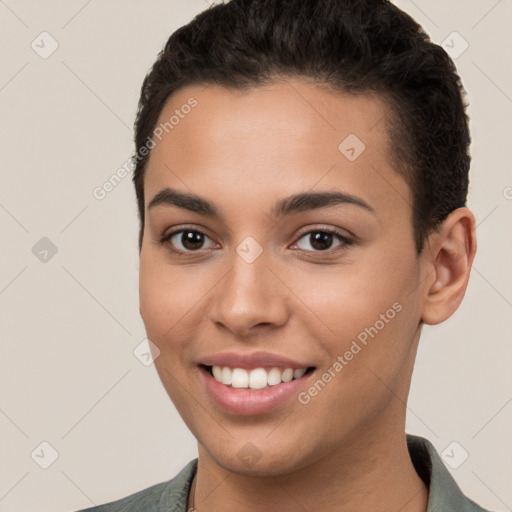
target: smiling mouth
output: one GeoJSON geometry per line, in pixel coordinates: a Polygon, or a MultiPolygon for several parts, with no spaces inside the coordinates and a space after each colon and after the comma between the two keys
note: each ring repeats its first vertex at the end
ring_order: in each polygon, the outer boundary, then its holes
{"type": "Polygon", "coordinates": [[[284,383],[299,379],[311,373],[316,369],[313,366],[297,369],[282,367],[267,367],[269,368],[257,367],[252,369],[236,368],[216,366],[211,366],[200,364],[199,366],[203,368],[218,382],[232,388],[256,390],[265,389],[284,383]]]}

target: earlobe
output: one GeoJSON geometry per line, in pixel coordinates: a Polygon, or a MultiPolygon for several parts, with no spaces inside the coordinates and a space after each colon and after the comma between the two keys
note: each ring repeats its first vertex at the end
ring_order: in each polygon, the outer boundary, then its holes
{"type": "Polygon", "coordinates": [[[438,324],[449,318],[459,306],[464,296],[468,282],[472,264],[476,251],[475,221],[474,216],[468,208],[464,207],[455,210],[446,218],[441,227],[430,237],[429,244],[430,248],[429,257],[432,276],[426,282],[422,319],[424,323],[431,325],[438,324]]]}

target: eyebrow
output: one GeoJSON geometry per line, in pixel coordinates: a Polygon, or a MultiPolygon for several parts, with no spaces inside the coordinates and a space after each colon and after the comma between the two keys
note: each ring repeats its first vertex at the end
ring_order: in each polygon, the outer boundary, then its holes
{"type": "MultiPolygon", "coordinates": [[[[354,205],[375,214],[375,209],[359,197],[349,194],[331,191],[321,191],[319,192],[306,192],[298,193],[282,199],[276,202],[271,211],[272,218],[276,219],[296,213],[328,207],[340,204],[345,204],[354,205]]],[[[206,199],[195,194],[191,194],[167,187],[158,192],[152,199],[148,206],[148,210],[162,205],[173,206],[180,208],[216,219],[225,220],[219,210],[213,203],[206,199]]]]}

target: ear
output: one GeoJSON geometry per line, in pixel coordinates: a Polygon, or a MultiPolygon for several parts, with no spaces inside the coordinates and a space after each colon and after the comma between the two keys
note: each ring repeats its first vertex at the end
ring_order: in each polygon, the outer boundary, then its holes
{"type": "Polygon", "coordinates": [[[476,251],[475,218],[471,211],[464,206],[451,212],[439,229],[429,236],[424,255],[428,275],[425,281],[426,284],[422,315],[422,321],[427,324],[434,325],[442,322],[449,318],[458,308],[464,296],[467,286],[472,265],[476,251]]]}

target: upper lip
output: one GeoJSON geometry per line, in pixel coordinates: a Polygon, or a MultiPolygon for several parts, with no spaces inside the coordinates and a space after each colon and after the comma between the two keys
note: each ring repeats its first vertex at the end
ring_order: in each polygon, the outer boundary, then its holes
{"type": "Polygon", "coordinates": [[[214,366],[250,369],[261,367],[279,367],[297,369],[304,368],[308,368],[313,365],[300,362],[278,354],[273,354],[268,352],[260,351],[258,352],[248,353],[226,352],[218,353],[201,359],[198,363],[207,366],[214,366]]]}

